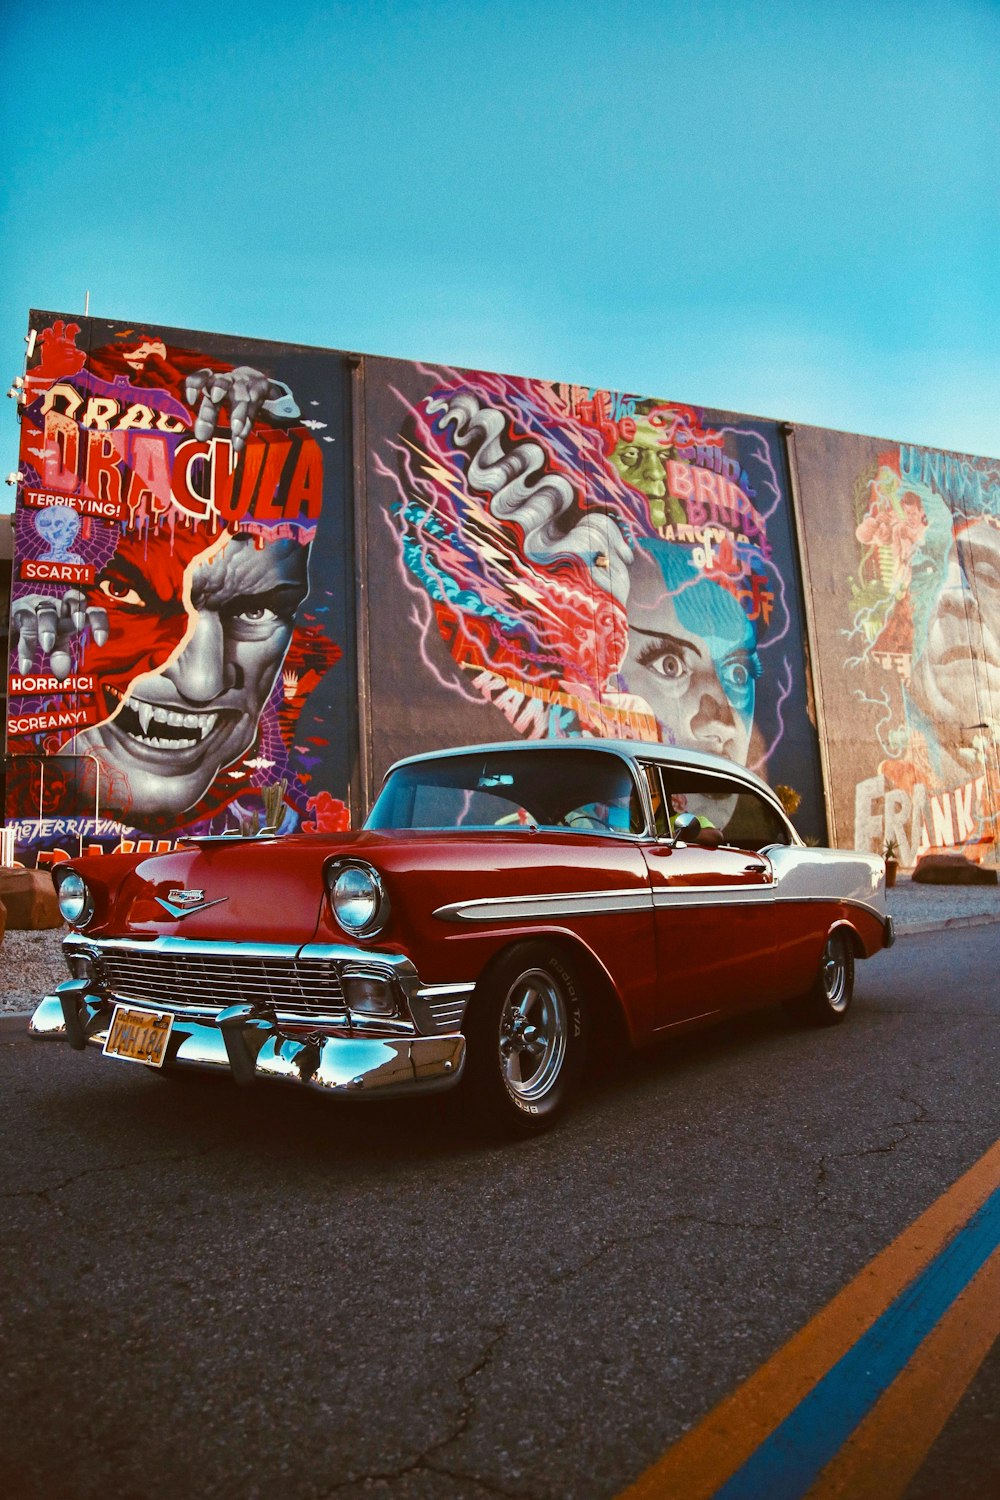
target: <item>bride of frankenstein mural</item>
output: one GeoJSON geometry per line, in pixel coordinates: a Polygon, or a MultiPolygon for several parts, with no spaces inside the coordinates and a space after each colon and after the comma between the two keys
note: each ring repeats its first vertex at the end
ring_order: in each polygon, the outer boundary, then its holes
{"type": "Polygon", "coordinates": [[[409,400],[401,432],[375,464],[397,493],[391,511],[406,582],[424,599],[424,624],[447,642],[468,697],[494,703],[517,732],[530,737],[581,735],[653,740],[720,754],[764,772],[784,731],[782,707],[792,690],[791,656],[779,648],[792,629],[784,581],[767,532],[783,494],[765,434],[750,426],[710,426],[694,408],[517,378],[438,372],[436,387],[421,400],[409,400]]]}

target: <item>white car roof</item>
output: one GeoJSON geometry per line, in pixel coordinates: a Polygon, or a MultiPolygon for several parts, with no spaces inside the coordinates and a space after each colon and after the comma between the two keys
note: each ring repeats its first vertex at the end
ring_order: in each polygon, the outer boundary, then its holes
{"type": "Polygon", "coordinates": [[[420,762],[475,753],[509,753],[540,752],[557,755],[568,750],[589,750],[614,754],[632,761],[639,760],[694,770],[721,772],[736,777],[766,794],[774,801],[774,792],[764,780],[748,768],[722,756],[659,743],[578,737],[565,739],[519,740],[457,746],[402,758],[389,767],[386,775],[400,767],[420,762]]]}

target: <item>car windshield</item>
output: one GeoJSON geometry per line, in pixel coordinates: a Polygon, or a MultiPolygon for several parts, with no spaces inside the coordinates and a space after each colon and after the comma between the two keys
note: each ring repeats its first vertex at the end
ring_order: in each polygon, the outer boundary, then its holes
{"type": "Polygon", "coordinates": [[[480,752],[426,760],[402,766],[390,774],[365,824],[368,829],[499,829],[538,828],[610,833],[641,833],[646,825],[637,786],[628,764],[613,753],[569,748],[558,753],[542,751],[480,752]]]}

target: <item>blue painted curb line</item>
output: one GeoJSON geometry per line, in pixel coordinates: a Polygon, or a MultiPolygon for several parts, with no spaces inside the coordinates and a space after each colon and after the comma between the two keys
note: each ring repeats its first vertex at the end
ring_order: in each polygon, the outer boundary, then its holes
{"type": "Polygon", "coordinates": [[[1000,1244],[1000,1191],[999,1187],[918,1276],[901,1293],[734,1474],[715,1493],[714,1500],[800,1500],[915,1353],[922,1342],[1000,1244]]]}

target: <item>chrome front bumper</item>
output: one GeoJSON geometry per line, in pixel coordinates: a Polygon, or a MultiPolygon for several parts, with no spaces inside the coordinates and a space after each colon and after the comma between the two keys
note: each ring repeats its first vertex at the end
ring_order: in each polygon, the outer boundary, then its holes
{"type": "MultiPolygon", "coordinates": [[[[175,1012],[165,1066],[228,1072],[238,1084],[270,1080],[297,1084],[331,1094],[354,1098],[408,1096],[416,1092],[437,1092],[454,1086],[460,1079],[465,1059],[465,1039],[461,1034],[435,1035],[356,1036],[290,1035],[252,1005],[233,1005],[212,1019],[175,1012]]],[[[40,1002],[29,1023],[29,1034],[43,1038],[64,1038],[79,1051],[88,1045],[105,1046],[115,1003],[93,992],[88,980],[68,980],[40,1002]]]]}

